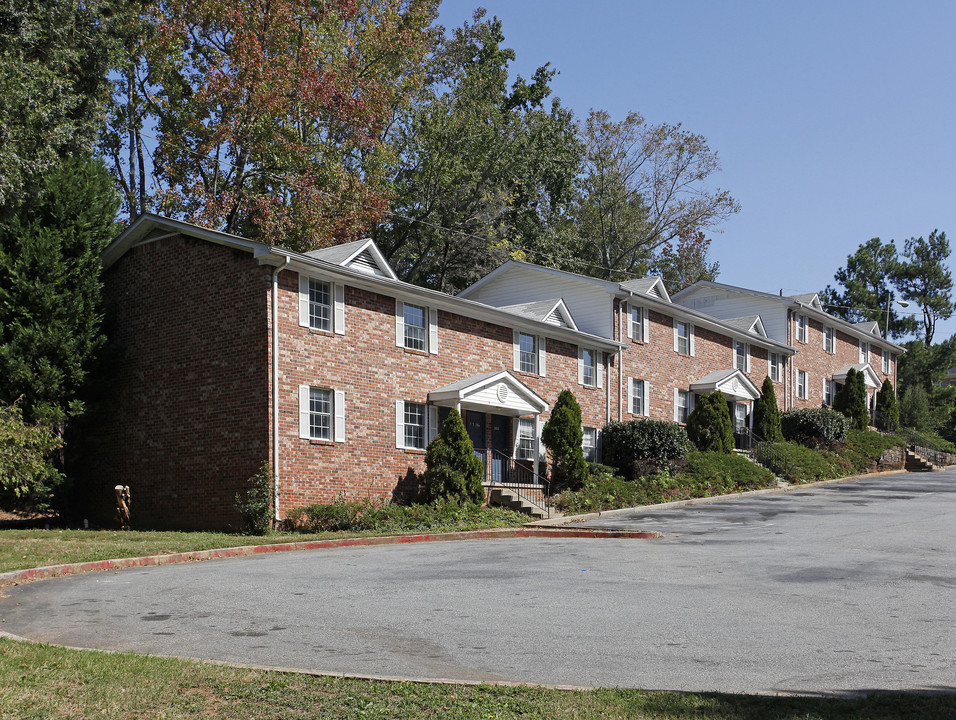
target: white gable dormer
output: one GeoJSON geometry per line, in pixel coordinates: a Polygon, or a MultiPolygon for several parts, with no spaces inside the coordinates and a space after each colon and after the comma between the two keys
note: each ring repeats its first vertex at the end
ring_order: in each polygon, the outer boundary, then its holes
{"type": "Polygon", "coordinates": [[[377,246],[371,238],[366,239],[306,252],[308,256],[367,274],[397,280],[397,276],[377,246]]]}
{"type": "Polygon", "coordinates": [[[653,298],[670,304],[672,302],[668,293],[660,276],[648,277],[621,283],[621,288],[631,293],[636,296],[641,296],[653,298]]]}

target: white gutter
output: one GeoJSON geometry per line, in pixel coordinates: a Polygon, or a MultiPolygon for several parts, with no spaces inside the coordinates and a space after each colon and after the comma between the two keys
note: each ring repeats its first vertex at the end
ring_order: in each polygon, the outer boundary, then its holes
{"type": "Polygon", "coordinates": [[[275,521],[280,521],[279,504],[279,486],[280,474],[279,451],[279,336],[278,325],[279,321],[278,304],[278,273],[291,264],[291,257],[287,255],[283,264],[275,268],[272,274],[272,285],[271,289],[272,299],[272,378],[273,420],[272,436],[273,450],[274,511],[275,521]]]}

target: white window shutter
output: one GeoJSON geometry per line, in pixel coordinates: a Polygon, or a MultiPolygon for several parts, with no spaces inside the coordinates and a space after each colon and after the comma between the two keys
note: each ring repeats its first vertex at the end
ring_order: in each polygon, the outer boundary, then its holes
{"type": "Polygon", "coordinates": [[[642,317],[643,331],[641,341],[645,343],[649,343],[649,311],[646,307],[642,311],[642,317]]]}
{"type": "Polygon", "coordinates": [[[627,398],[627,411],[632,414],[636,414],[634,408],[633,404],[635,380],[634,378],[628,377],[626,386],[627,398]]]}
{"type": "Polygon", "coordinates": [[[310,416],[310,399],[311,397],[310,386],[306,385],[299,385],[299,437],[305,439],[310,438],[311,429],[310,416]]]}
{"type": "Polygon", "coordinates": [[[334,442],[344,442],[346,430],[345,423],[345,391],[334,391],[334,442]]]}
{"type": "Polygon", "coordinates": [[[513,368],[515,372],[520,371],[520,335],[517,330],[513,330],[513,368]]]}
{"type": "Polygon", "coordinates": [[[345,334],[345,315],[344,286],[340,283],[335,283],[333,286],[334,310],[334,316],[333,329],[336,334],[345,334]]]}
{"type": "Polygon", "coordinates": [[[428,320],[429,332],[428,349],[431,354],[438,354],[438,313],[437,309],[428,309],[428,320]]]}
{"type": "Polygon", "coordinates": [[[519,436],[520,418],[516,416],[512,418],[513,441],[512,456],[514,459],[517,455],[519,436]]]}
{"type": "Polygon", "coordinates": [[[676,387],[673,392],[673,418],[674,422],[679,422],[678,400],[679,398],[679,391],[676,387]]]}
{"type": "Polygon", "coordinates": [[[696,397],[694,393],[688,390],[688,415],[694,411],[696,406],[696,397]]]}
{"type": "Polygon", "coordinates": [[[428,415],[427,440],[427,444],[430,444],[438,434],[439,430],[439,410],[438,406],[431,405],[427,407],[428,415]]]}
{"type": "Polygon", "coordinates": [[[395,343],[397,347],[404,347],[404,303],[401,301],[396,299],[395,319],[396,329],[395,343]]]}
{"type": "Polygon", "coordinates": [[[536,455],[540,463],[546,461],[546,447],[542,440],[544,422],[539,416],[536,420],[536,455]]]}
{"type": "Polygon", "coordinates": [[[632,316],[633,310],[630,305],[624,305],[624,315],[626,319],[625,323],[626,325],[626,335],[629,339],[633,339],[633,335],[632,316]]]}
{"type": "Polygon", "coordinates": [[[678,322],[675,318],[673,321],[673,348],[675,352],[679,352],[678,329],[678,322]]]}
{"type": "Polygon", "coordinates": [[[538,343],[539,353],[538,362],[539,372],[540,376],[545,377],[546,375],[546,340],[545,336],[540,336],[538,343]]]}
{"type": "Polygon", "coordinates": [[[583,349],[579,345],[578,350],[577,368],[578,380],[578,384],[584,384],[584,374],[583,353],[583,349]]]}
{"type": "Polygon", "coordinates": [[[695,356],[695,329],[692,324],[688,324],[689,343],[690,349],[690,356],[695,356]]]}
{"type": "Polygon", "coordinates": [[[299,325],[305,327],[310,327],[309,301],[310,297],[309,290],[309,277],[300,272],[298,277],[299,295],[299,325]]]}
{"type": "Polygon", "coordinates": [[[597,388],[603,388],[603,377],[604,353],[599,351],[594,354],[595,359],[597,388]]]}
{"type": "Polygon", "coordinates": [[[595,432],[596,437],[595,444],[595,462],[599,463],[602,461],[603,441],[603,432],[601,428],[597,428],[595,432]]]}
{"type": "Polygon", "coordinates": [[[405,448],[404,425],[404,401],[398,399],[395,403],[396,416],[395,417],[396,448],[405,448]]]}
{"type": "Polygon", "coordinates": [[[643,383],[643,400],[642,415],[649,417],[650,401],[650,386],[649,382],[645,380],[643,383]]]}

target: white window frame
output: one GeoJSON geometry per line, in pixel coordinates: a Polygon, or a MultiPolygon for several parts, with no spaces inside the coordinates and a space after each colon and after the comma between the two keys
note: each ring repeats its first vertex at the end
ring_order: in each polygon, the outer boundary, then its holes
{"type": "Polygon", "coordinates": [[[409,347],[406,342],[405,313],[405,302],[401,300],[396,300],[395,320],[396,324],[395,342],[397,347],[417,352],[425,352],[432,354],[438,354],[438,314],[437,309],[413,303],[406,303],[423,311],[424,331],[424,349],[409,347]]]}
{"type": "Polygon", "coordinates": [[[824,349],[828,354],[836,354],[836,329],[831,326],[824,326],[824,349]]]}
{"type": "Polygon", "coordinates": [[[344,391],[319,386],[299,385],[299,437],[303,439],[335,442],[340,443],[345,441],[345,410],[346,404],[344,391]],[[329,417],[329,432],[327,437],[313,434],[313,418],[316,414],[312,409],[312,400],[315,393],[327,393],[327,400],[330,404],[329,413],[323,413],[329,417]]]}
{"type": "Polygon", "coordinates": [[[513,330],[513,352],[514,356],[513,368],[515,372],[523,372],[538,375],[542,377],[546,376],[547,357],[546,344],[546,337],[542,335],[537,335],[517,330],[513,330]],[[521,336],[533,338],[535,347],[534,354],[536,368],[532,371],[522,369],[522,356],[528,354],[521,349],[521,336]]]}
{"type": "Polygon", "coordinates": [[[645,417],[649,416],[649,394],[650,386],[648,381],[642,379],[632,378],[628,378],[628,409],[631,414],[645,417]],[[640,393],[639,404],[635,402],[638,398],[636,397],[638,388],[640,388],[640,393]]]}
{"type": "Polygon", "coordinates": [[[687,390],[682,390],[676,387],[674,390],[674,422],[685,424],[689,415],[693,412],[695,404],[693,391],[687,390]]]}
{"type": "Polygon", "coordinates": [[[869,347],[869,343],[863,340],[859,340],[859,362],[864,363],[869,363],[869,358],[870,354],[869,347]]]}
{"type": "Polygon", "coordinates": [[[299,325],[324,332],[330,332],[341,335],[345,333],[345,316],[344,285],[308,275],[301,272],[298,277],[299,313],[299,325]],[[312,311],[311,290],[312,283],[326,285],[330,301],[328,327],[320,327],[313,324],[312,319],[312,311]]]}
{"type": "Polygon", "coordinates": [[[882,356],[882,370],[883,374],[889,376],[892,370],[892,357],[888,350],[882,348],[881,352],[882,356]]]}
{"type": "Polygon", "coordinates": [[[591,462],[599,462],[598,450],[599,448],[599,435],[598,428],[582,426],[582,450],[586,461],[591,462]]]}
{"type": "Polygon", "coordinates": [[[695,354],[695,338],[694,325],[690,322],[679,320],[675,318],[673,323],[674,343],[674,351],[682,355],[693,357],[695,354]],[[686,335],[682,337],[679,330],[683,326],[686,330],[686,335]],[[682,352],[681,344],[686,344],[687,348],[687,352],[682,352]]]}
{"type": "Polygon", "coordinates": [[[604,356],[603,352],[589,348],[578,346],[578,383],[586,387],[603,388],[603,372],[604,356]],[[592,354],[594,371],[590,382],[587,382],[586,371],[587,367],[584,359],[586,351],[592,354]]]}
{"type": "Polygon", "coordinates": [[[733,347],[733,368],[748,374],[750,371],[750,350],[749,343],[738,340],[734,340],[733,347]],[[740,367],[738,347],[742,348],[743,367],[740,367]]]}
{"type": "Polygon", "coordinates": [[[796,322],[797,330],[796,328],[797,341],[806,344],[808,341],[808,316],[801,314],[796,314],[796,322]]]}
{"type": "Polygon", "coordinates": [[[635,342],[646,343],[649,341],[649,311],[645,307],[637,305],[628,305],[628,314],[626,323],[627,337],[635,342]]]}
{"type": "Polygon", "coordinates": [[[772,382],[780,382],[782,375],[782,371],[781,354],[773,352],[768,352],[768,374],[772,382]]]}
{"type": "Polygon", "coordinates": [[[806,371],[798,370],[796,376],[797,376],[795,389],[797,398],[805,400],[808,399],[808,377],[806,371]]]}
{"type": "Polygon", "coordinates": [[[396,431],[396,448],[424,451],[437,432],[438,416],[438,408],[425,403],[397,400],[396,405],[395,427],[396,431]],[[412,406],[421,409],[422,422],[412,425],[406,422],[408,416],[406,411],[413,410],[412,406]],[[409,434],[408,427],[421,427],[421,445],[408,443],[409,434]]]}
{"type": "Polygon", "coordinates": [[[822,402],[830,408],[833,404],[834,395],[833,391],[834,387],[832,379],[824,377],[822,385],[822,402]]]}
{"type": "Polygon", "coordinates": [[[516,422],[515,435],[516,435],[514,455],[515,459],[529,461],[535,460],[536,446],[536,424],[533,418],[517,417],[516,422]]]}

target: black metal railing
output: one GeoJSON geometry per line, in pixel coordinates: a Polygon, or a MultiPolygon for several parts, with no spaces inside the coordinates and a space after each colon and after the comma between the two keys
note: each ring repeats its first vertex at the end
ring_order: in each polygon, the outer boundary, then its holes
{"type": "Polygon", "coordinates": [[[954,461],[954,456],[951,451],[941,446],[938,442],[914,429],[900,426],[899,422],[880,413],[874,411],[874,422],[876,427],[885,434],[894,434],[903,438],[912,452],[934,465],[938,466],[951,465],[954,461]]]}
{"type": "Polygon", "coordinates": [[[532,460],[523,460],[512,458],[499,451],[481,451],[487,453],[486,458],[490,455],[491,464],[490,471],[489,496],[497,488],[507,489],[513,496],[538,508],[549,517],[551,513],[550,484],[543,474],[538,472],[537,463],[532,460]]]}
{"type": "Polygon", "coordinates": [[[786,455],[776,448],[774,443],[765,440],[754,433],[752,428],[741,428],[735,432],[735,442],[738,449],[747,451],[749,458],[755,462],[765,467],[778,476],[788,481],[793,477],[792,470],[792,464],[786,455]]]}

